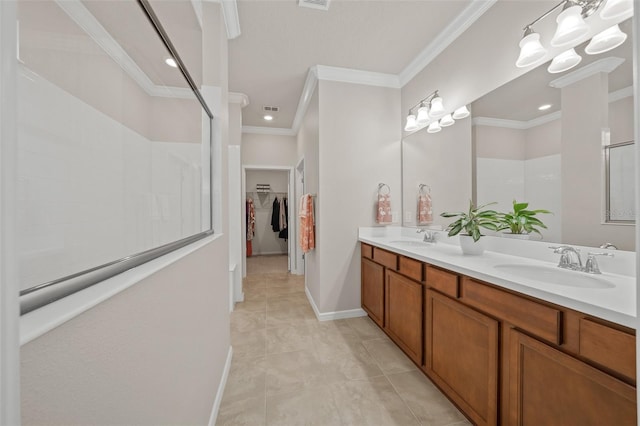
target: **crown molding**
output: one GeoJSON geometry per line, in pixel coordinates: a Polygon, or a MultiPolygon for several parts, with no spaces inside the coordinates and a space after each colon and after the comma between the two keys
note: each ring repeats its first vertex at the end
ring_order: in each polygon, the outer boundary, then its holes
{"type": "Polygon", "coordinates": [[[226,30],[228,40],[229,39],[234,39],[241,35],[241,31],[237,4],[236,0],[214,0],[221,4],[226,30]]]}
{"type": "Polygon", "coordinates": [[[399,79],[397,75],[344,68],[321,65],[315,65],[315,72],[318,80],[331,81],[374,86],[381,87],[394,88],[398,89],[401,88],[399,79]]]}
{"type": "Polygon", "coordinates": [[[203,11],[202,0],[190,0],[190,2],[193,8],[196,17],[199,24],[201,30],[203,27],[203,11]]]}
{"type": "Polygon", "coordinates": [[[317,65],[309,69],[296,111],[291,130],[296,136],[306,113],[312,97],[317,85],[318,80],[317,73],[317,65]]]}
{"type": "Polygon", "coordinates": [[[625,59],[617,57],[610,57],[598,60],[554,80],[549,83],[549,86],[555,88],[563,88],[596,74],[601,73],[610,73],[626,61],[625,59]]]}
{"type": "Polygon", "coordinates": [[[292,129],[284,128],[261,127],[257,126],[242,126],[242,133],[249,134],[275,135],[280,136],[296,136],[297,132],[292,129]]]}
{"type": "Polygon", "coordinates": [[[453,21],[448,24],[442,32],[418,54],[418,56],[413,60],[402,70],[398,76],[401,88],[410,81],[474,23],[478,19],[495,4],[498,0],[473,0],[473,2],[462,11],[453,21]]]}
{"type": "Polygon", "coordinates": [[[489,117],[479,117],[473,118],[472,123],[475,126],[483,126],[505,128],[520,130],[525,130],[542,125],[543,124],[557,120],[561,118],[561,111],[558,111],[527,121],[491,118],[489,117]]]}
{"type": "Polygon", "coordinates": [[[633,96],[633,86],[629,86],[622,89],[609,93],[609,103],[612,103],[625,98],[633,96]]]}
{"type": "Polygon", "coordinates": [[[229,92],[228,95],[228,99],[229,103],[240,104],[241,108],[243,108],[249,105],[250,103],[249,97],[246,94],[237,92],[229,92]]]}

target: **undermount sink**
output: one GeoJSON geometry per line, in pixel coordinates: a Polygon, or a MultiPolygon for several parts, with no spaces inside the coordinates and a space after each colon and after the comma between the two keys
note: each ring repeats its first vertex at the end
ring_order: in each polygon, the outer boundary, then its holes
{"type": "Polygon", "coordinates": [[[506,273],[523,278],[533,279],[547,283],[556,285],[572,287],[598,289],[613,288],[615,285],[603,278],[577,271],[572,271],[559,268],[539,265],[517,264],[500,264],[493,267],[506,273]]]}
{"type": "Polygon", "coordinates": [[[432,245],[435,243],[421,241],[417,240],[394,240],[396,241],[391,241],[388,243],[401,246],[412,247],[427,247],[432,245]]]}

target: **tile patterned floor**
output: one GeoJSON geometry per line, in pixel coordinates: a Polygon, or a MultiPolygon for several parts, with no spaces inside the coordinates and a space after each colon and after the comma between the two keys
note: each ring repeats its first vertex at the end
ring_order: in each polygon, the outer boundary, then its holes
{"type": "Polygon", "coordinates": [[[395,425],[470,425],[466,419],[424,376],[372,321],[366,317],[326,322],[318,322],[306,298],[303,277],[272,271],[282,269],[282,259],[258,259],[266,272],[259,273],[260,267],[252,268],[244,283],[245,301],[236,305],[231,320],[231,334],[234,356],[216,425],[374,425],[378,426],[395,425]]]}

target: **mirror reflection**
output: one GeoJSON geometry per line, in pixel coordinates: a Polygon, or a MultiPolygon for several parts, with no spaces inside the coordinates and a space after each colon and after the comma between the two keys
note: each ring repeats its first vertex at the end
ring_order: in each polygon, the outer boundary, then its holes
{"type": "MultiPolygon", "coordinates": [[[[564,73],[550,74],[544,64],[471,103],[472,118],[457,122],[456,126],[438,134],[414,133],[403,140],[403,225],[417,226],[416,199],[418,185],[425,184],[432,188],[433,225],[445,226],[448,222],[438,215],[444,211],[464,210],[470,198],[478,204],[497,202],[496,209],[503,212],[511,210],[513,201],[529,202],[529,209],[548,209],[554,213],[540,217],[548,228],[542,230],[542,237],[533,234],[530,239],[594,246],[611,243],[624,250],[634,250],[635,186],[633,130],[634,123],[633,88],[633,46],[630,35],[627,42],[603,55],[592,56],[583,54],[583,62],[577,67],[564,73]],[[472,154],[469,162],[465,157],[468,148],[472,154]]],[[[620,24],[621,30],[631,35],[631,20],[620,24]]],[[[575,49],[582,53],[586,43],[575,49]]]]}

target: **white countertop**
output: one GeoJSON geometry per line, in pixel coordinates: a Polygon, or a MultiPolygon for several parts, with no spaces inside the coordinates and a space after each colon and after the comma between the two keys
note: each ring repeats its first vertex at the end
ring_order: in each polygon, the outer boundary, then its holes
{"type": "MultiPolygon", "coordinates": [[[[582,272],[563,270],[557,267],[559,256],[547,247],[553,244],[530,241],[507,240],[499,237],[484,237],[487,248],[483,255],[477,256],[463,255],[457,241],[457,237],[448,238],[445,233],[439,233],[437,243],[432,245],[419,245],[422,235],[415,233],[415,228],[389,227],[391,228],[359,228],[359,240],[435,266],[440,267],[508,289],[635,329],[636,325],[636,295],[635,252],[614,251],[615,259],[598,259],[602,275],[593,275],[582,272]],[[549,272],[563,274],[563,281],[572,285],[562,285],[544,281],[536,274],[506,272],[496,265],[522,265],[525,270],[528,266],[550,268],[549,272]],[[591,279],[602,280],[614,285],[609,288],[589,288],[582,284],[591,279]]],[[[583,263],[587,250],[600,252],[604,250],[583,248],[583,263]]]]}

